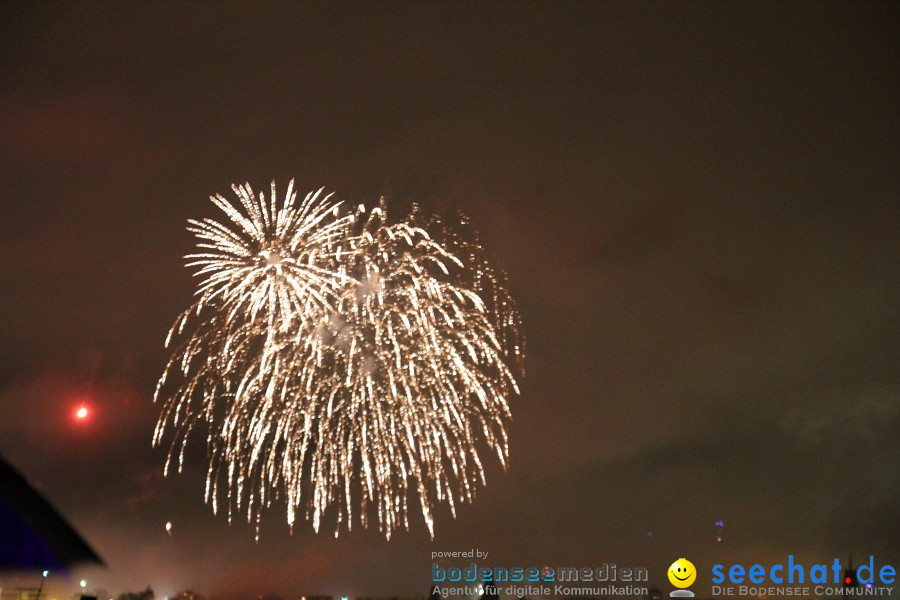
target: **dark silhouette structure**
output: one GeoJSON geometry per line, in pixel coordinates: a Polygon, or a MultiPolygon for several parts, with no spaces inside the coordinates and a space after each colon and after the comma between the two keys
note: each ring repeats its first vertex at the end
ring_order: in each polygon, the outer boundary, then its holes
{"type": "Polygon", "coordinates": [[[79,563],[91,562],[102,564],[102,560],[66,521],[38,492],[33,489],[21,475],[0,457],[0,547],[0,571],[60,569],[79,563]]]}

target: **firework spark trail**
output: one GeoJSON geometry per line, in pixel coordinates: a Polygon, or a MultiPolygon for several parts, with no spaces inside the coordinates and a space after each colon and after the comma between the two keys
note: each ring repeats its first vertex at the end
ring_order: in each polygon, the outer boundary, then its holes
{"type": "Polygon", "coordinates": [[[177,455],[180,470],[189,433],[201,421],[208,429],[207,501],[217,510],[223,479],[229,512],[246,509],[247,519],[259,521],[261,510],[282,495],[291,527],[300,511],[318,530],[327,511],[337,512],[336,535],[357,520],[367,527],[372,507],[380,530],[389,538],[397,527],[409,528],[409,492],[416,496],[429,531],[433,534],[432,506],[446,501],[454,515],[457,503],[471,500],[477,486],[486,483],[478,448],[482,441],[507,465],[508,398],[519,391],[515,380],[524,355],[515,305],[477,243],[435,219],[423,219],[416,210],[399,223],[389,224],[383,203],[367,214],[363,206],[342,216],[337,206],[313,193],[296,209],[290,187],[283,208],[277,206],[274,184],[270,198],[254,197],[248,186],[236,188],[244,213],[219,196],[212,199],[236,225],[231,229],[208,219],[190,224],[204,253],[188,257],[206,278],[199,287],[200,298],[172,327],[180,335],[191,320],[198,320],[190,337],[176,350],[156,392],[164,404],[154,440],[157,444],[170,427],[175,433],[168,463],[177,455]],[[176,371],[185,379],[173,395],[161,394],[167,378],[176,371]]]}
{"type": "MultiPolygon", "coordinates": [[[[176,432],[166,469],[170,468],[176,449],[179,472],[182,466],[187,437],[199,420],[209,424],[208,449],[211,458],[206,497],[216,506],[218,475],[223,465],[231,473],[241,473],[245,457],[240,446],[250,423],[243,415],[251,414],[261,390],[288,388],[292,373],[283,355],[290,352],[290,338],[316,321],[343,283],[336,258],[340,242],[346,240],[353,217],[335,217],[340,205],[321,195],[321,190],[309,194],[298,206],[292,181],[279,208],[274,183],[269,198],[254,195],[249,185],[233,187],[243,212],[219,195],[210,199],[231,220],[233,229],[211,219],[190,220],[188,230],[195,234],[201,253],[188,255],[188,267],[199,267],[195,275],[205,278],[198,287],[198,300],[176,320],[166,342],[166,346],[193,321],[197,323],[192,336],[176,348],[155,392],[158,399],[167,380],[175,374],[184,378],[180,386],[164,405],[153,440],[159,444],[168,423],[176,432]]],[[[239,502],[244,486],[236,485],[235,490],[239,502]]]]}

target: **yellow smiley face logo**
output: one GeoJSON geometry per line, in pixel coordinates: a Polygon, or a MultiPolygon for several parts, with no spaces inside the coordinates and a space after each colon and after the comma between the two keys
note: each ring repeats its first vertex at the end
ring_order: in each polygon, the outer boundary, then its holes
{"type": "Polygon", "coordinates": [[[678,558],[670,567],[667,574],[671,584],[678,588],[686,588],[693,584],[696,578],[696,570],[693,564],[684,558],[678,558]]]}

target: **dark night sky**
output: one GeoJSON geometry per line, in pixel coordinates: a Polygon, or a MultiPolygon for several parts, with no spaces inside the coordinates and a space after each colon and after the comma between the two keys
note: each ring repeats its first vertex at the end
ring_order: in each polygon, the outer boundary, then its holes
{"type": "Polygon", "coordinates": [[[878,561],[900,563],[900,287],[899,5],[868,3],[673,3],[109,4],[5,3],[0,28],[0,250],[0,452],[27,475],[107,559],[108,570],[89,573],[91,584],[115,593],[152,584],[161,596],[189,587],[207,594],[424,594],[433,550],[489,550],[491,566],[643,564],[659,584],[670,561],[688,555],[701,569],[719,561],[777,562],[790,553],[817,559],[875,554],[878,561]],[[302,190],[324,187],[355,203],[385,194],[397,212],[415,202],[442,214],[465,208],[508,276],[523,313],[529,351],[522,398],[514,400],[509,473],[490,461],[487,487],[455,519],[440,509],[433,543],[421,522],[386,544],[374,530],[332,538],[302,526],[290,537],[279,508],[266,515],[259,545],[248,526],[213,517],[202,501],[204,458],[200,449],[183,476],[162,480],[163,452],[149,447],[156,414],[151,391],[167,357],[162,345],[169,323],[191,300],[193,282],[180,257],[192,248],[186,218],[216,215],[207,198],[237,182],[285,184],[293,176],[302,190]],[[82,397],[96,409],[90,423],[76,425],[70,413],[82,397]],[[726,520],[725,544],[714,543],[716,519],[726,520]]]}

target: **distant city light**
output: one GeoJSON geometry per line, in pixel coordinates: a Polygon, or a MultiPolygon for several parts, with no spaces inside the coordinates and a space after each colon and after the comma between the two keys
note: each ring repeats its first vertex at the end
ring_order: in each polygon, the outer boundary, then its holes
{"type": "Polygon", "coordinates": [[[82,405],[76,411],[75,415],[78,420],[83,420],[87,418],[89,412],[86,406],[82,405]]]}
{"type": "Polygon", "coordinates": [[[723,543],[723,530],[725,526],[724,520],[718,520],[714,523],[717,529],[716,538],[716,543],[723,543]]]}
{"type": "Polygon", "coordinates": [[[87,581],[84,579],[83,578],[80,582],[80,586],[81,588],[85,588],[87,584],[87,581]]]}
{"type": "Polygon", "coordinates": [[[45,570],[42,572],[42,576],[45,578],[48,577],[49,573],[49,570],[45,570]]]}
{"type": "Polygon", "coordinates": [[[165,528],[168,535],[171,536],[172,532],[173,526],[171,521],[170,521],[166,523],[165,528]]]}

